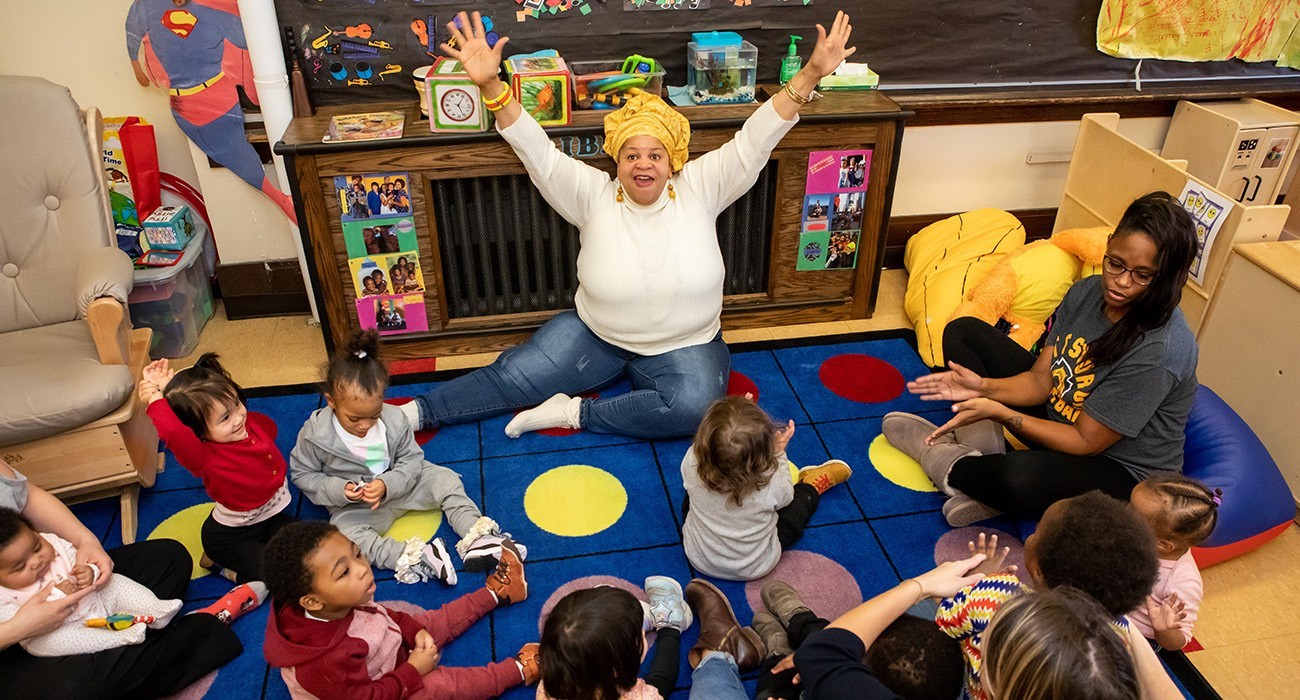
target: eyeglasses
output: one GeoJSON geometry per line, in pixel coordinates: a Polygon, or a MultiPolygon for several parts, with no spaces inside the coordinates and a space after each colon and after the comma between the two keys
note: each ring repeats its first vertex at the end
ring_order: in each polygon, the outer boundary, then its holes
{"type": "Polygon", "coordinates": [[[1132,269],[1127,267],[1114,258],[1108,255],[1104,255],[1103,260],[1103,268],[1107,273],[1117,276],[1127,272],[1134,283],[1143,286],[1149,285],[1155,279],[1155,273],[1149,271],[1132,269]]]}

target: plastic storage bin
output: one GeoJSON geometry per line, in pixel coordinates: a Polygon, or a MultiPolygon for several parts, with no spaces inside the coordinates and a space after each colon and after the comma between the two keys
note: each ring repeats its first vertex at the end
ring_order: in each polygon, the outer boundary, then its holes
{"type": "Polygon", "coordinates": [[[757,68],[757,48],[733,32],[692,33],[692,41],[687,44],[687,87],[689,95],[696,104],[747,103],[755,100],[757,68]]]}
{"type": "Polygon", "coordinates": [[[195,217],[195,230],[180,261],[172,267],[137,269],[134,274],[134,287],[128,299],[130,316],[134,326],[154,329],[149,356],[154,359],[184,356],[192,352],[197,343],[200,332],[214,311],[211,281],[215,268],[216,252],[207,228],[199,217],[195,217]]]}
{"type": "Polygon", "coordinates": [[[665,73],[662,69],[647,73],[623,72],[624,61],[611,60],[607,61],[580,61],[568,63],[574,79],[577,107],[581,109],[614,109],[620,107],[625,100],[631,97],[629,90],[635,88],[656,95],[662,95],[663,80],[665,73]]]}

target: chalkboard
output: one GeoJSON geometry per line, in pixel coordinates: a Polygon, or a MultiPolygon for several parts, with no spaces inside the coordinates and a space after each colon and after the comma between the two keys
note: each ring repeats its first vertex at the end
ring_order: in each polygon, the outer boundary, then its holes
{"type": "MultiPolygon", "coordinates": [[[[1095,49],[1096,21],[1102,0],[852,0],[841,3],[787,0],[520,0],[540,7],[519,22],[526,5],[510,0],[487,0],[471,5],[452,0],[275,0],[280,22],[297,38],[299,58],[316,104],[337,104],[415,98],[409,72],[432,61],[410,27],[436,17],[436,42],[446,39],[442,25],[461,9],[478,10],[492,18],[496,32],[510,37],[507,55],[554,47],[568,60],[620,59],[635,52],[658,59],[668,71],[668,85],[685,83],[685,46],[692,31],[734,30],[759,48],[759,82],[774,82],[791,33],[801,35],[800,54],[806,59],[811,50],[817,21],[828,25],[838,8],[851,13],[859,60],[866,60],[881,76],[882,87],[1013,86],[1068,83],[1132,83],[1137,61],[1109,57],[1095,49]],[[380,76],[389,65],[402,67],[400,72],[380,76]],[[655,1],[676,5],[682,9],[660,9],[655,1]]],[[[1183,81],[1226,81],[1246,77],[1299,77],[1300,71],[1236,60],[1199,63],[1147,60],[1141,66],[1142,82],[1183,81]]]]}

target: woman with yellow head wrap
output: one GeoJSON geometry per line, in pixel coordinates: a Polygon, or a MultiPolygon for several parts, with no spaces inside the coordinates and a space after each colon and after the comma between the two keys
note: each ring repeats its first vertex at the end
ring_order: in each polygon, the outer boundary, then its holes
{"type": "Polygon", "coordinates": [[[813,87],[854,51],[846,46],[851,30],[847,16],[839,12],[829,32],[819,25],[817,44],[807,64],[781,92],[758,108],[731,141],[714,151],[689,160],[690,128],[687,119],[657,96],[641,93],[605,118],[605,150],[617,163],[617,178],[560,152],[537,123],[514,101],[498,76],[505,37],[489,48],[480,16],[463,14],[446,26],[456,45],[442,44],[442,51],[459,60],[495,113],[496,129],[514,150],[544,198],[561,216],[581,230],[575,308],[550,319],[527,343],[505,351],[494,364],[437,387],[404,407],[413,424],[425,427],[475,420],[532,406],[506,425],[508,436],[556,426],[650,438],[692,435],[709,404],[726,394],[730,357],[719,330],[725,272],[716,234],[716,216],[751,188],[776,145],[797,120],[798,107],[810,100],[813,87]],[[614,397],[581,398],[626,376],[634,390],[614,397]]]}

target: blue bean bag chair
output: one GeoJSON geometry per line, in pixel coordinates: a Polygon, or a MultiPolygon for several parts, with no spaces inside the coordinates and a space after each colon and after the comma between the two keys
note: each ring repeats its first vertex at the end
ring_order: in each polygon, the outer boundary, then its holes
{"type": "MultiPolygon", "coordinates": [[[[1256,549],[1282,533],[1292,522],[1296,512],[1293,496],[1277,465],[1256,435],[1231,407],[1209,388],[1203,385],[1199,389],[1187,422],[1183,474],[1223,492],[1217,527],[1202,545],[1192,549],[1193,556],[1201,570],[1256,549]]],[[[1036,529],[1037,520],[1023,520],[1019,528],[1022,542],[1036,529]]]]}

